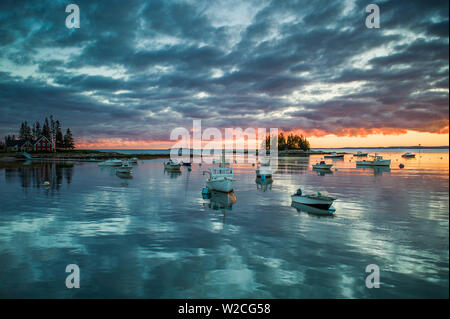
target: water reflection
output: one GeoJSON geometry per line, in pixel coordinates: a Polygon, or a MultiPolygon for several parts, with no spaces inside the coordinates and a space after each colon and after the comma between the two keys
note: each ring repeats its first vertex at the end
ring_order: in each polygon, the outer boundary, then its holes
{"type": "Polygon", "coordinates": [[[391,172],[391,168],[386,166],[386,167],[381,166],[377,167],[371,167],[356,165],[356,168],[363,171],[373,172],[374,177],[375,176],[380,176],[384,174],[382,173],[389,173],[391,172]]]}
{"type": "Polygon", "coordinates": [[[181,170],[174,170],[164,169],[164,175],[168,174],[167,175],[171,178],[174,179],[178,178],[182,174],[181,170]]]}
{"type": "Polygon", "coordinates": [[[207,204],[208,208],[212,209],[213,210],[220,210],[225,213],[225,210],[232,210],[232,206],[236,203],[237,199],[235,194],[234,192],[226,193],[214,191],[212,191],[205,197],[209,199],[209,201],[207,204]]]}
{"type": "Polygon", "coordinates": [[[257,177],[255,181],[257,186],[257,189],[264,191],[270,190],[272,189],[273,179],[272,177],[266,178],[257,177]]]}
{"type": "Polygon", "coordinates": [[[334,211],[330,210],[326,210],[313,207],[299,203],[292,202],[291,206],[295,208],[299,213],[304,212],[308,214],[309,215],[316,217],[334,217],[334,211]]]}
{"type": "Polygon", "coordinates": [[[333,173],[333,171],[329,169],[321,169],[313,168],[313,172],[314,170],[317,174],[319,176],[332,175],[333,173]]]}
{"type": "Polygon", "coordinates": [[[118,172],[116,171],[115,175],[121,179],[133,179],[133,175],[129,172],[118,172]]]}
{"type": "Polygon", "coordinates": [[[66,183],[70,185],[73,174],[73,163],[55,162],[47,162],[41,163],[29,162],[23,166],[15,168],[5,168],[5,181],[8,182],[13,183],[18,176],[20,180],[22,188],[29,188],[31,187],[38,188],[42,187],[47,190],[59,190],[65,179],[66,183]]]}

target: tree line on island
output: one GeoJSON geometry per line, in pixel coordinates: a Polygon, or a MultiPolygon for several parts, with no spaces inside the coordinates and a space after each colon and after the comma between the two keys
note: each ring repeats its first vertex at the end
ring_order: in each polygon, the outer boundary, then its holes
{"type": "MultiPolygon", "coordinates": [[[[286,136],[285,136],[283,132],[278,133],[278,150],[301,150],[306,151],[310,150],[310,144],[308,140],[302,135],[292,134],[292,133],[286,136]]],[[[266,149],[270,149],[270,136],[266,136],[266,149]]]]}
{"type": "Polygon", "coordinates": [[[61,123],[59,120],[54,120],[52,115],[48,118],[46,117],[42,125],[38,120],[30,127],[27,121],[21,123],[18,136],[14,135],[7,135],[5,138],[5,144],[8,144],[9,141],[19,140],[28,141],[35,141],[43,136],[45,137],[54,144],[56,148],[65,149],[74,149],[75,147],[74,139],[70,128],[67,128],[64,135],[61,123]]]}

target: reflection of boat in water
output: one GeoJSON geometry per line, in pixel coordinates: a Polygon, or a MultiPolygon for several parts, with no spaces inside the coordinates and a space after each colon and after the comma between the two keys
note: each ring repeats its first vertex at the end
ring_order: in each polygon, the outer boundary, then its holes
{"type": "Polygon", "coordinates": [[[298,203],[310,206],[321,209],[328,210],[333,203],[336,198],[334,197],[328,196],[320,192],[308,194],[303,194],[302,190],[298,189],[296,193],[291,196],[292,200],[292,202],[298,203]]]}
{"type": "Polygon", "coordinates": [[[122,172],[116,171],[116,174],[119,178],[124,179],[131,179],[133,178],[132,174],[131,174],[128,172],[122,172]]]}
{"type": "Polygon", "coordinates": [[[358,151],[358,152],[352,155],[355,157],[367,157],[368,155],[368,153],[366,153],[358,151]]]}
{"type": "Polygon", "coordinates": [[[357,166],[357,168],[364,170],[369,170],[373,172],[375,176],[376,175],[381,175],[384,173],[390,173],[391,171],[390,167],[388,166],[357,166]]]}
{"type": "Polygon", "coordinates": [[[328,155],[324,155],[324,158],[335,159],[342,159],[344,158],[344,154],[338,154],[335,152],[331,153],[333,154],[328,155]]]}
{"type": "Polygon", "coordinates": [[[333,173],[333,171],[329,169],[313,169],[317,174],[319,176],[332,175],[333,173]]]}
{"type": "Polygon", "coordinates": [[[174,171],[180,171],[181,164],[176,160],[174,160],[170,159],[167,163],[164,163],[164,166],[165,170],[174,171]]]}
{"type": "Polygon", "coordinates": [[[233,191],[234,185],[233,172],[233,168],[221,167],[217,168],[210,168],[209,171],[203,171],[210,174],[209,178],[206,182],[206,186],[209,190],[213,191],[213,190],[227,193],[233,191]]]}
{"type": "Polygon", "coordinates": [[[180,176],[181,176],[182,173],[181,170],[166,170],[165,168],[164,173],[164,174],[168,174],[170,178],[176,178],[180,176]]]}
{"type": "Polygon", "coordinates": [[[359,166],[390,166],[391,162],[391,160],[386,160],[382,158],[384,157],[377,155],[375,155],[373,160],[370,160],[356,161],[356,165],[359,166]]]}
{"type": "Polygon", "coordinates": [[[405,158],[415,158],[415,154],[410,152],[406,152],[408,153],[403,154],[402,157],[405,158]]]}
{"type": "Polygon", "coordinates": [[[294,202],[292,202],[291,206],[295,208],[299,212],[305,212],[312,215],[319,216],[325,216],[334,217],[335,210],[332,206],[330,209],[321,209],[306,205],[294,202]]]}
{"type": "Polygon", "coordinates": [[[319,162],[321,163],[317,163],[313,165],[313,169],[330,170],[333,165],[334,164],[328,164],[324,161],[319,162]]]}
{"type": "Polygon", "coordinates": [[[272,189],[272,186],[273,180],[270,176],[270,178],[265,178],[257,177],[255,181],[257,185],[257,189],[262,189],[260,190],[266,191],[272,189]]]}
{"type": "Polygon", "coordinates": [[[221,192],[211,191],[208,195],[204,196],[205,199],[209,199],[209,203],[208,205],[210,209],[217,210],[222,209],[231,210],[233,205],[234,204],[235,204],[237,200],[236,196],[234,192],[225,193],[221,192]]]}

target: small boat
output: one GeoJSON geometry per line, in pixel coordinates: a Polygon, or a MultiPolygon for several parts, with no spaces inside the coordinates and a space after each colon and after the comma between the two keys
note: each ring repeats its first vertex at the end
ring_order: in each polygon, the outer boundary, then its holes
{"type": "Polygon", "coordinates": [[[131,163],[127,161],[126,162],[122,162],[122,165],[116,169],[116,172],[121,173],[131,173],[132,167],[131,163]]]}
{"type": "Polygon", "coordinates": [[[344,158],[344,154],[338,154],[335,152],[329,155],[325,155],[324,158],[330,158],[339,159],[344,158]]]}
{"type": "Polygon", "coordinates": [[[294,207],[300,214],[300,212],[304,212],[311,216],[322,217],[326,216],[329,217],[333,217],[335,214],[336,209],[332,206],[328,209],[321,209],[306,205],[294,202],[292,202],[291,207],[294,207]]]}
{"type": "Polygon", "coordinates": [[[321,163],[317,163],[313,165],[313,169],[325,169],[329,170],[334,165],[332,164],[328,164],[324,161],[319,162],[321,163]]]}
{"type": "Polygon", "coordinates": [[[301,189],[298,189],[296,193],[291,196],[292,200],[292,202],[301,204],[306,205],[320,209],[328,210],[336,199],[337,198],[325,195],[324,195],[320,192],[315,193],[311,194],[303,194],[301,189]]]}
{"type": "Polygon", "coordinates": [[[272,170],[270,166],[268,165],[264,165],[260,164],[256,170],[256,174],[257,178],[263,178],[261,177],[267,178],[271,178],[272,176],[272,170]]]}
{"type": "Polygon", "coordinates": [[[402,157],[405,158],[415,158],[415,154],[410,152],[406,152],[408,153],[403,154],[402,157]]]}
{"type": "Polygon", "coordinates": [[[132,164],[137,164],[138,162],[138,158],[137,157],[133,157],[129,159],[128,162],[132,164]]]}
{"type": "Polygon", "coordinates": [[[176,160],[174,160],[170,159],[167,163],[164,163],[164,168],[167,170],[179,171],[181,166],[181,164],[176,160]]]}
{"type": "Polygon", "coordinates": [[[206,187],[210,190],[218,191],[228,193],[232,191],[234,187],[233,170],[232,168],[222,167],[216,168],[210,168],[209,171],[204,171],[204,173],[209,173],[209,178],[206,182],[206,187]]]}
{"type": "Polygon", "coordinates": [[[366,153],[358,151],[358,152],[352,155],[355,157],[367,157],[368,155],[368,153],[366,153]]]}
{"type": "Polygon", "coordinates": [[[356,161],[356,165],[359,166],[390,166],[391,162],[391,160],[386,160],[382,158],[384,157],[377,155],[375,155],[373,160],[370,160],[356,161]]]}
{"type": "Polygon", "coordinates": [[[102,166],[111,166],[115,167],[116,166],[120,166],[122,165],[122,161],[117,159],[113,159],[109,160],[102,162],[97,165],[102,166]]]}

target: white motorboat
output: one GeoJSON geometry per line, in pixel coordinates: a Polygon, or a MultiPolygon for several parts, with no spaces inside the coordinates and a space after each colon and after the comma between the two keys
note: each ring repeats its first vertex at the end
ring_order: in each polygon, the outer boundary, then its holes
{"type": "Polygon", "coordinates": [[[333,152],[333,153],[329,155],[325,155],[324,158],[338,159],[342,159],[344,158],[344,154],[338,154],[335,152],[333,152]]]}
{"type": "Polygon", "coordinates": [[[164,167],[166,170],[179,171],[180,171],[181,164],[176,160],[174,160],[170,159],[167,163],[164,163],[164,167]]]}
{"type": "Polygon", "coordinates": [[[301,189],[298,189],[296,193],[291,196],[292,200],[292,202],[301,204],[306,205],[320,209],[328,210],[336,199],[335,197],[328,196],[323,194],[320,192],[309,194],[303,194],[301,189]]]}
{"type": "Polygon", "coordinates": [[[272,176],[272,170],[270,166],[268,165],[266,165],[260,164],[256,170],[256,174],[257,178],[265,177],[266,178],[271,178],[272,176]]]}
{"type": "Polygon", "coordinates": [[[367,157],[368,155],[368,153],[364,153],[364,152],[359,151],[356,153],[352,155],[355,157],[367,157]]]}
{"type": "Polygon", "coordinates": [[[122,165],[122,161],[117,159],[112,159],[110,160],[109,160],[102,162],[97,165],[102,166],[111,166],[115,167],[120,166],[122,165]]]}
{"type": "Polygon", "coordinates": [[[209,190],[213,190],[228,193],[232,191],[234,187],[233,170],[232,168],[222,167],[216,168],[210,168],[209,171],[203,171],[210,174],[209,178],[206,182],[206,186],[209,190]]]}
{"type": "Polygon", "coordinates": [[[317,163],[313,165],[313,169],[325,169],[329,170],[334,165],[332,164],[328,164],[324,161],[319,162],[321,163],[317,163]]]}
{"type": "Polygon", "coordinates": [[[325,216],[330,216],[330,217],[335,215],[335,209],[332,205],[329,209],[321,209],[306,205],[294,202],[292,202],[291,206],[295,208],[299,212],[305,212],[310,215],[313,215],[318,217],[325,216]]]}
{"type": "Polygon", "coordinates": [[[121,173],[131,173],[132,169],[132,166],[130,162],[126,161],[124,161],[120,167],[116,168],[116,172],[121,173]]]}
{"type": "Polygon", "coordinates": [[[406,152],[408,153],[403,154],[402,157],[405,158],[415,158],[415,154],[410,152],[406,152]]]}
{"type": "Polygon", "coordinates": [[[356,165],[359,166],[390,166],[391,162],[391,160],[386,160],[382,158],[384,157],[377,155],[375,155],[373,160],[370,160],[356,161],[356,165]]]}
{"type": "Polygon", "coordinates": [[[138,162],[138,158],[137,157],[133,157],[129,159],[128,162],[130,162],[132,164],[137,164],[138,162]]]}

